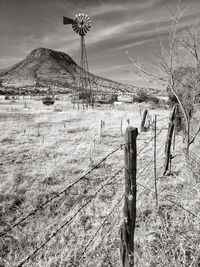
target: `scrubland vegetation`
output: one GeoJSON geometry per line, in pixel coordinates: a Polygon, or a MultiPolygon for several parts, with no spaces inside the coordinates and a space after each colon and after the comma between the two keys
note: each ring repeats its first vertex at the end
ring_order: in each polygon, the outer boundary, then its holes
{"type": "MultiPolygon", "coordinates": [[[[150,115],[158,114],[158,120],[169,116],[170,109],[156,109],[148,104],[124,104],[118,107],[105,106],[87,110],[72,109],[72,105],[68,102],[57,101],[56,105],[62,107],[61,111],[52,106],[44,106],[41,101],[27,100],[25,106],[24,101],[17,101],[13,103],[9,100],[1,100],[0,114],[1,118],[1,179],[0,196],[1,234],[20,219],[49,199],[57,195],[99,162],[107,154],[124,142],[124,138],[121,134],[121,119],[123,119],[122,129],[123,133],[128,124],[140,128],[142,111],[147,107],[150,111],[150,115]],[[102,119],[105,124],[100,138],[100,123],[102,119]]],[[[120,266],[120,258],[119,254],[120,240],[119,231],[123,215],[124,173],[122,171],[102,189],[88,205],[42,249],[23,266],[120,266]],[[104,224],[97,234],[95,233],[105,219],[104,224]],[[113,213],[107,216],[115,206],[113,213]],[[95,238],[88,244],[95,234],[95,238]]],[[[179,207],[159,197],[159,208],[155,208],[155,194],[138,185],[138,189],[135,262],[137,266],[198,266],[199,244],[199,226],[198,219],[179,207]]],[[[1,238],[0,248],[1,266],[16,266],[44,242],[83,205],[124,165],[123,149],[119,149],[92,172],[84,179],[35,213],[11,231],[1,238]]],[[[163,119],[158,124],[158,129],[162,129],[157,141],[158,151],[157,159],[158,191],[160,195],[178,203],[198,216],[199,208],[198,167],[193,160],[187,161],[182,151],[183,136],[178,135],[172,165],[172,175],[163,178],[164,145],[167,134],[168,119],[163,119]]],[[[153,144],[149,142],[154,134],[152,128],[150,131],[139,135],[137,143],[138,149],[138,182],[154,191],[153,168],[153,144]]]]}

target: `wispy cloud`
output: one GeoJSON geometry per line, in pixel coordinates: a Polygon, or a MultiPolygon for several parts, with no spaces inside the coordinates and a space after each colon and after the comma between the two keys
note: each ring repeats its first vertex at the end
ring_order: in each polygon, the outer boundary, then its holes
{"type": "Polygon", "coordinates": [[[102,42],[102,41],[111,39],[115,37],[119,37],[120,39],[120,35],[130,31],[128,30],[141,22],[138,20],[137,20],[133,22],[131,21],[127,21],[120,23],[116,25],[110,26],[109,25],[105,28],[101,29],[97,31],[92,35],[91,34],[88,38],[88,44],[94,44],[100,41],[102,42]]]}

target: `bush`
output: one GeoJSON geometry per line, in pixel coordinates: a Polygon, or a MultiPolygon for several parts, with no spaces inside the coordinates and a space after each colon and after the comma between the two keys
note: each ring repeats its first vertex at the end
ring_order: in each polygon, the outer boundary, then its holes
{"type": "Polygon", "coordinates": [[[55,103],[54,99],[50,97],[45,97],[47,98],[44,98],[42,102],[44,103],[42,104],[49,105],[53,105],[55,103]]]}
{"type": "Polygon", "coordinates": [[[102,94],[99,99],[96,99],[96,102],[102,104],[112,104],[117,101],[118,101],[118,96],[117,94],[113,94],[109,95],[110,94],[106,95],[106,94],[104,95],[102,94]]]}
{"type": "Polygon", "coordinates": [[[141,89],[137,94],[137,96],[134,96],[133,101],[134,102],[138,102],[139,103],[147,101],[148,97],[149,97],[147,93],[143,90],[141,89]]]}
{"type": "Polygon", "coordinates": [[[5,100],[10,100],[10,97],[7,95],[5,95],[5,100]]]}
{"type": "Polygon", "coordinates": [[[159,104],[159,99],[157,97],[153,96],[149,96],[148,100],[146,100],[157,105],[159,104]]]}
{"type": "Polygon", "coordinates": [[[138,93],[136,97],[135,95],[133,98],[133,102],[139,102],[137,103],[146,102],[150,102],[155,104],[159,104],[159,99],[156,97],[152,95],[147,94],[145,91],[146,90],[141,89],[138,93]]]}

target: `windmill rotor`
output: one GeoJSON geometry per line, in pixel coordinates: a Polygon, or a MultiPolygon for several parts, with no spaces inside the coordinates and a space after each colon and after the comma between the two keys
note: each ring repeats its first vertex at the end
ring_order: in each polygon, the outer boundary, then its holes
{"type": "Polygon", "coordinates": [[[87,35],[86,34],[91,28],[91,21],[88,15],[87,15],[83,13],[78,13],[80,14],[77,14],[73,20],[72,27],[75,32],[81,36],[87,35]]]}

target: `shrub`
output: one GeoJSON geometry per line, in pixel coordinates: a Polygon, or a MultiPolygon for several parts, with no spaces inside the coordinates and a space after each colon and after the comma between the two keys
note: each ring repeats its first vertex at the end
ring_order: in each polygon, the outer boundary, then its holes
{"type": "Polygon", "coordinates": [[[146,100],[153,103],[157,105],[159,104],[159,99],[157,97],[153,96],[148,96],[150,97],[146,100]]]}
{"type": "Polygon", "coordinates": [[[9,95],[5,95],[5,100],[10,100],[10,99],[9,95]]]}
{"type": "Polygon", "coordinates": [[[47,98],[44,98],[42,102],[44,103],[42,104],[49,105],[53,105],[55,103],[54,99],[50,97],[45,97],[47,98]]]}
{"type": "Polygon", "coordinates": [[[142,89],[140,89],[140,90],[137,94],[137,95],[133,97],[133,102],[139,102],[137,103],[146,102],[151,102],[155,104],[159,104],[159,99],[156,97],[152,95],[150,95],[142,89]]]}
{"type": "Polygon", "coordinates": [[[98,98],[100,99],[96,99],[96,102],[102,104],[112,104],[117,101],[118,101],[118,95],[116,94],[103,94],[98,98]]]}
{"type": "Polygon", "coordinates": [[[134,96],[133,101],[134,102],[138,102],[139,103],[147,101],[148,97],[148,95],[145,91],[141,89],[137,94],[137,96],[134,96]]]}

